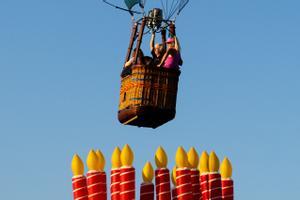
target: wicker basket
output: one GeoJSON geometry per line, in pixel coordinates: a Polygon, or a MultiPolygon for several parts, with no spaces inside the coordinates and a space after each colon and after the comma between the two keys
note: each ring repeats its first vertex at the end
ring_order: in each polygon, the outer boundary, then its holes
{"type": "Polygon", "coordinates": [[[131,125],[142,127],[150,127],[155,128],[171,120],[175,117],[176,109],[176,101],[177,97],[178,83],[180,71],[178,70],[139,65],[134,65],[126,76],[122,76],[120,93],[120,97],[118,117],[121,123],[131,125]]]}

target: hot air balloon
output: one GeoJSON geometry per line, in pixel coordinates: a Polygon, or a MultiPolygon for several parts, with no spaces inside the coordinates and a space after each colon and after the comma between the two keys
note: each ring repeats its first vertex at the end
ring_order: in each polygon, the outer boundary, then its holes
{"type": "Polygon", "coordinates": [[[166,45],[166,33],[168,30],[170,38],[175,37],[176,39],[175,22],[177,17],[190,0],[149,0],[146,5],[146,0],[124,0],[124,6],[117,5],[119,1],[107,0],[103,0],[103,2],[118,9],[128,12],[131,16],[133,23],[127,53],[125,59],[125,63],[132,59],[132,65],[123,69],[121,76],[121,83],[119,104],[118,117],[119,121],[125,125],[131,125],[141,127],[147,127],[156,128],[175,118],[177,96],[179,77],[181,72],[179,68],[169,69],[158,67],[151,62],[151,57],[149,62],[139,62],[139,57],[143,56],[140,48],[144,35],[148,33],[161,33],[162,44],[166,45]],[[147,10],[148,3],[151,6],[156,5],[147,10]]]}

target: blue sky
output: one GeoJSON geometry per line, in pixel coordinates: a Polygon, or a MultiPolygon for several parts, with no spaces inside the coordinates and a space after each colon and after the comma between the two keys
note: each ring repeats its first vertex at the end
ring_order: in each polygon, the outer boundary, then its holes
{"type": "MultiPolygon", "coordinates": [[[[169,168],[173,168],[175,151],[180,144],[187,149],[192,146],[196,147],[198,152],[215,150],[221,159],[226,155],[233,162],[236,199],[248,200],[259,199],[271,199],[275,200],[290,199],[299,196],[300,134],[300,61],[299,57],[300,43],[300,2],[295,0],[263,0],[191,1],[177,21],[177,32],[182,45],[184,62],[180,83],[176,119],[169,123],[155,130],[123,126],[117,122],[118,95],[120,84],[119,76],[128,43],[130,27],[130,19],[127,14],[110,8],[94,0],[87,1],[73,0],[46,0],[42,1],[34,0],[21,1],[17,0],[0,0],[0,165],[1,173],[0,189],[1,199],[63,199],[72,199],[70,162],[73,154],[78,153],[84,160],[90,148],[100,148],[106,156],[109,170],[110,155],[116,145],[130,144],[135,152],[135,164],[139,184],[141,168],[147,160],[153,161],[153,156],[158,145],[162,145],[169,154],[169,168]]],[[[146,51],[148,44],[146,37],[143,47],[146,51]]]]}

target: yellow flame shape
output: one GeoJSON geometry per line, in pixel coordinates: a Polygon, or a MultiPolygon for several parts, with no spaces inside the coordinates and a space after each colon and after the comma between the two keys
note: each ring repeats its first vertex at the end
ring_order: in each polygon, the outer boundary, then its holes
{"type": "Polygon", "coordinates": [[[218,172],[219,170],[219,166],[220,166],[218,157],[217,156],[214,151],[212,151],[209,156],[209,171],[212,172],[218,172]]]}
{"type": "Polygon", "coordinates": [[[167,155],[164,149],[160,146],[159,146],[156,152],[155,157],[155,161],[157,168],[165,168],[167,167],[168,159],[167,155]]]}
{"type": "Polygon", "coordinates": [[[200,160],[199,169],[200,173],[205,173],[209,172],[209,156],[207,152],[205,151],[203,151],[201,155],[200,160]]]}
{"type": "Polygon", "coordinates": [[[152,166],[150,162],[147,162],[144,167],[142,173],[143,181],[146,183],[151,183],[153,179],[154,173],[153,167],[152,166]]]}
{"type": "Polygon", "coordinates": [[[189,165],[190,167],[195,169],[196,168],[197,168],[199,161],[199,156],[197,152],[193,146],[189,151],[188,154],[188,159],[189,165]]]}
{"type": "Polygon", "coordinates": [[[134,155],[133,152],[128,144],[126,144],[123,148],[121,152],[121,160],[122,166],[124,166],[131,167],[134,159],[134,155]]]}
{"type": "Polygon", "coordinates": [[[176,186],[176,168],[177,170],[176,166],[174,167],[173,167],[171,175],[171,179],[174,186],[176,186]]]}
{"type": "Polygon", "coordinates": [[[121,163],[120,157],[121,153],[121,151],[119,147],[116,147],[113,152],[112,154],[111,161],[113,170],[115,168],[120,168],[122,164],[121,163]]]}
{"type": "Polygon", "coordinates": [[[220,169],[222,178],[227,179],[227,178],[231,178],[232,176],[232,166],[230,160],[226,157],[225,157],[221,165],[220,169]]]}
{"type": "Polygon", "coordinates": [[[84,166],[83,162],[80,157],[76,154],[75,154],[72,159],[71,168],[74,176],[83,175],[84,173],[84,166]]]}
{"type": "Polygon", "coordinates": [[[186,152],[182,146],[180,146],[177,150],[176,155],[176,159],[175,157],[176,162],[176,166],[179,168],[189,167],[188,166],[188,158],[186,152]]]}
{"type": "Polygon", "coordinates": [[[98,158],[98,163],[99,169],[100,171],[104,171],[105,164],[106,162],[105,158],[103,154],[99,149],[98,151],[97,149],[96,154],[98,158]]]}
{"type": "Polygon", "coordinates": [[[98,157],[94,150],[90,150],[90,151],[87,157],[87,165],[89,170],[97,170],[98,172],[99,168],[99,164],[98,157]]]}

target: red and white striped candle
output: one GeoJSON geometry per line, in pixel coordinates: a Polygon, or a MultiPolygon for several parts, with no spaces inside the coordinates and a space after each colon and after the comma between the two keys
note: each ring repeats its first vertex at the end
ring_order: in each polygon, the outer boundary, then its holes
{"type": "Polygon", "coordinates": [[[222,200],[233,200],[234,198],[234,183],[232,179],[231,180],[232,172],[232,166],[228,158],[226,156],[222,163],[221,168],[222,186],[222,200]]]}
{"type": "Polygon", "coordinates": [[[202,200],[209,200],[209,191],[208,178],[209,168],[208,164],[209,160],[209,156],[205,150],[204,152],[202,152],[200,159],[200,163],[199,167],[200,171],[200,187],[202,195],[202,200]]]}
{"type": "Polygon", "coordinates": [[[140,189],[140,200],[154,200],[154,187],[153,183],[142,183],[140,189]]]}
{"type": "Polygon", "coordinates": [[[111,200],[119,200],[120,198],[120,172],[121,162],[120,157],[121,151],[118,146],[114,150],[114,151],[111,158],[112,165],[111,174],[111,181],[110,186],[111,200]]]}
{"type": "Polygon", "coordinates": [[[177,200],[177,195],[176,180],[176,167],[174,167],[171,174],[171,179],[174,187],[170,190],[172,190],[172,200],[177,200]]]}
{"type": "Polygon", "coordinates": [[[157,150],[155,156],[155,160],[157,168],[155,171],[155,175],[156,195],[156,200],[171,200],[171,196],[170,177],[170,173],[168,168],[167,167],[168,160],[167,155],[162,147],[160,146],[157,150]]]}
{"type": "Polygon", "coordinates": [[[83,175],[84,171],[84,165],[80,157],[76,154],[73,157],[72,162],[72,166],[71,166],[73,174],[72,181],[73,195],[73,199],[76,200],[88,200],[88,195],[87,188],[86,177],[83,175]]]}
{"type": "Polygon", "coordinates": [[[201,173],[200,176],[200,186],[202,194],[202,200],[209,200],[209,192],[208,177],[208,173],[201,173]]]}
{"type": "Polygon", "coordinates": [[[134,200],[135,198],[135,169],[132,167],[121,167],[120,172],[120,200],[134,200]]]}
{"type": "Polygon", "coordinates": [[[171,198],[170,178],[169,172],[170,171],[166,168],[155,169],[155,175],[156,193],[156,199],[159,200],[170,200],[171,198]]]}
{"type": "Polygon", "coordinates": [[[172,200],[177,200],[178,199],[177,196],[177,188],[175,187],[173,188],[172,189],[172,200]]]}
{"type": "Polygon", "coordinates": [[[199,178],[200,180],[199,171],[200,170],[195,169],[191,169],[191,178],[192,190],[193,200],[200,200],[202,195],[201,192],[200,183],[199,178]]]}
{"type": "Polygon", "coordinates": [[[193,199],[192,192],[191,175],[189,167],[188,169],[189,164],[188,163],[188,157],[183,147],[179,147],[176,154],[176,164],[177,168],[176,171],[177,199],[180,200],[189,200],[193,199]]]}
{"type": "Polygon", "coordinates": [[[77,175],[79,176],[74,176],[72,179],[73,192],[73,196],[74,200],[88,200],[88,195],[86,181],[86,177],[82,175],[77,175]]]}
{"type": "Polygon", "coordinates": [[[87,174],[87,180],[88,196],[89,200],[106,200],[107,198],[106,174],[103,170],[104,170],[105,161],[104,157],[100,151],[95,152],[94,150],[91,150],[88,155],[87,159],[87,163],[89,170],[87,174]]]}
{"type": "Polygon", "coordinates": [[[112,169],[111,172],[111,181],[110,188],[111,196],[111,200],[119,200],[120,198],[120,169],[112,169]]]}
{"type": "Polygon", "coordinates": [[[107,200],[107,195],[106,180],[106,176],[105,172],[97,171],[90,170],[87,174],[87,178],[88,196],[89,200],[107,200]]]}
{"type": "Polygon", "coordinates": [[[189,166],[191,169],[191,177],[192,191],[193,199],[191,200],[200,200],[202,195],[201,193],[200,182],[200,173],[198,169],[197,169],[199,162],[199,157],[197,152],[193,146],[189,151],[188,154],[188,160],[189,166]]]}
{"type": "Polygon", "coordinates": [[[188,168],[177,168],[176,173],[177,192],[177,196],[178,200],[189,200],[193,199],[192,191],[191,176],[190,169],[188,168]]]}
{"type": "Polygon", "coordinates": [[[221,180],[221,176],[219,172],[219,160],[216,154],[212,151],[210,154],[209,159],[209,171],[210,169],[209,178],[209,196],[210,200],[222,200],[222,195],[221,180]]]}
{"type": "Polygon", "coordinates": [[[143,182],[140,187],[140,200],[154,200],[154,186],[152,182],[154,174],[153,172],[153,168],[150,162],[147,162],[144,167],[142,172],[143,182]]]}
{"type": "Polygon", "coordinates": [[[132,165],[134,157],[133,153],[130,147],[126,144],[123,148],[121,154],[120,158],[121,158],[122,167],[120,169],[120,200],[134,200],[135,198],[135,170],[133,166],[132,168],[132,165]]]}

